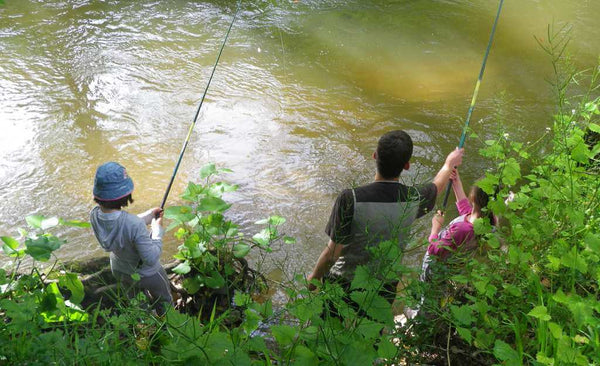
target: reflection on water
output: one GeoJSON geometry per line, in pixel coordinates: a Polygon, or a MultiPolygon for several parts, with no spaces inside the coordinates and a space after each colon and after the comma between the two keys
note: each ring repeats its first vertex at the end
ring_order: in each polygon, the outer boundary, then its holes
{"type": "MultiPolygon", "coordinates": [[[[171,205],[204,163],[212,160],[235,171],[224,178],[242,187],[229,197],[235,204],[230,214],[250,230],[254,221],[272,212],[288,217],[287,232],[300,240],[284,254],[290,268],[304,269],[313,264],[326,239],[323,231],[333,199],[342,188],[370,181],[375,171],[370,156],[379,135],[393,128],[407,129],[416,143],[413,168],[405,174],[409,181],[430,178],[457,141],[497,6],[491,1],[417,1],[350,1],[244,4],[216,73],[170,199],[171,205]]],[[[13,234],[26,215],[37,213],[85,220],[92,205],[91,186],[96,166],[113,159],[125,165],[136,183],[134,212],[159,204],[233,11],[233,3],[222,1],[195,3],[176,1],[48,1],[43,3],[23,0],[0,4],[0,201],[0,234],[13,234]]],[[[491,132],[498,101],[503,101],[507,128],[531,139],[548,124],[548,112],[552,106],[545,78],[550,72],[549,62],[532,36],[545,37],[547,23],[572,23],[574,60],[581,65],[592,65],[598,56],[600,32],[594,24],[600,7],[599,1],[530,1],[505,3],[472,126],[482,137],[491,132]]],[[[58,255],[69,259],[102,254],[90,231],[74,229],[65,232],[69,242],[58,255]]],[[[467,181],[480,176],[487,163],[476,156],[477,141],[471,141],[463,175],[467,181]]],[[[176,249],[172,239],[165,247],[165,261],[176,249]]]]}

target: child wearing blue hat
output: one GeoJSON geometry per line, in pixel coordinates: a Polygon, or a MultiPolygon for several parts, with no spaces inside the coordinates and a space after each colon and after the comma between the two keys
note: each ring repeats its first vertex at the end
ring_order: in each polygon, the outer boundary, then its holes
{"type": "Polygon", "coordinates": [[[94,200],[98,205],[91,210],[90,219],[95,236],[104,250],[110,252],[111,271],[119,283],[127,289],[130,296],[134,287],[144,290],[150,298],[159,314],[165,314],[164,303],[172,303],[169,280],[164,269],[160,263],[160,257],[162,250],[162,238],[164,231],[162,224],[162,209],[157,207],[137,216],[122,210],[122,208],[133,202],[132,195],[134,186],[124,167],[114,162],[109,162],[100,166],[96,172],[93,190],[94,200]],[[139,281],[134,281],[132,277],[136,272],[140,277],[139,281]],[[151,225],[151,233],[148,232],[147,225],[151,225]]]}

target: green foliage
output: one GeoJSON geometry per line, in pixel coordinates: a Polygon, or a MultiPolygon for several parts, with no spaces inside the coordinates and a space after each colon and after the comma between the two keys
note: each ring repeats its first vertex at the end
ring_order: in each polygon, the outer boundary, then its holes
{"type": "Polygon", "coordinates": [[[15,363],[24,362],[45,364],[55,362],[62,356],[61,352],[70,348],[72,344],[68,340],[68,332],[58,329],[67,323],[76,328],[89,321],[89,314],[78,306],[84,298],[84,287],[76,274],[57,270],[55,264],[42,274],[35,261],[48,261],[56,250],[65,242],[47,230],[62,225],[85,227],[87,223],[63,220],[55,217],[49,218],[42,216],[30,216],[25,218],[30,230],[19,229],[21,238],[2,236],[3,253],[15,259],[14,267],[8,276],[5,270],[0,270],[0,312],[4,319],[0,326],[0,354],[15,363]],[[19,272],[28,256],[33,262],[30,272],[19,272]],[[54,347],[56,351],[51,354],[47,351],[54,347]]]}
{"type": "MultiPolygon", "coordinates": [[[[597,95],[600,68],[595,67],[589,76],[589,87],[582,93],[572,94],[568,89],[576,83],[581,89],[585,75],[559,65],[564,58],[565,40],[549,31],[549,43],[543,46],[553,57],[557,74],[552,83],[556,90],[558,109],[550,121],[552,126],[535,144],[523,144],[501,131],[496,139],[485,141],[481,153],[495,167],[477,184],[486,192],[495,196],[488,206],[504,223],[494,231],[486,222],[475,222],[474,229],[479,238],[479,250],[470,256],[457,256],[447,263],[437,263],[438,276],[425,288],[426,298],[421,311],[434,317],[444,332],[444,340],[457,337],[465,343],[456,342],[453,346],[467,349],[466,354],[482,353],[494,357],[486,362],[510,365],[534,364],[545,365],[584,365],[600,363],[600,264],[600,209],[600,182],[596,157],[600,148],[598,142],[586,137],[598,129],[600,99],[597,95]],[[515,200],[504,203],[513,191],[515,200]]],[[[433,342],[432,338],[441,334],[433,332],[412,342],[433,342]]],[[[431,328],[433,322],[421,320],[424,326],[431,328]]]]}
{"type": "MultiPolygon", "coordinates": [[[[12,237],[2,236],[3,250],[7,256],[17,258],[16,267],[9,279],[3,270],[2,289],[0,294],[3,304],[9,308],[22,301],[26,309],[35,302],[36,314],[41,316],[46,323],[68,320],[84,320],[87,315],[76,306],[83,300],[84,293],[83,286],[76,274],[51,269],[48,274],[41,274],[35,266],[28,275],[17,272],[27,254],[34,260],[45,262],[49,260],[53,254],[65,242],[46,230],[62,225],[77,226],[87,226],[78,221],[66,221],[55,217],[47,218],[43,216],[29,216],[25,219],[31,230],[18,229],[22,235],[21,241],[12,237]],[[68,299],[66,302],[60,288],[68,293],[68,299]]],[[[19,322],[20,316],[16,316],[15,321],[19,322]]]]}
{"type": "Polygon", "coordinates": [[[183,262],[172,271],[188,277],[184,280],[184,285],[189,293],[194,294],[203,288],[215,290],[226,288],[231,292],[240,286],[240,279],[235,277],[245,276],[235,268],[244,267],[243,260],[254,247],[271,253],[274,241],[283,240],[290,243],[290,238],[280,235],[277,228],[285,222],[283,217],[273,216],[255,223],[266,226],[250,239],[239,230],[239,226],[226,218],[225,212],[232,206],[223,200],[223,194],[237,190],[237,186],[222,182],[212,182],[213,177],[221,173],[230,171],[226,169],[219,169],[211,162],[200,169],[200,178],[205,182],[202,184],[190,183],[181,197],[188,205],[169,207],[165,210],[164,216],[173,222],[168,228],[175,231],[175,236],[183,243],[175,257],[183,262]]]}

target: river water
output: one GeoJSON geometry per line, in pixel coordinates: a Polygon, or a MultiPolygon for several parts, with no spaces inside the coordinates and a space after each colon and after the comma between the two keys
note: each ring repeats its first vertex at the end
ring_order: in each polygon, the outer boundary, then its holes
{"type": "MultiPolygon", "coordinates": [[[[226,197],[234,204],[229,214],[248,232],[257,229],[252,223],[272,212],[288,218],[283,231],[299,239],[295,245],[284,247],[273,256],[289,271],[305,271],[313,265],[327,238],[323,231],[337,193],[348,186],[370,182],[374,174],[374,164],[370,157],[379,136],[390,129],[406,129],[416,142],[412,168],[403,175],[408,182],[431,179],[449,151],[457,144],[497,7],[496,0],[434,0],[356,1],[243,1],[167,205],[176,205],[188,181],[196,181],[200,167],[209,161],[234,170],[222,178],[241,187],[239,191],[226,197]]],[[[235,1],[198,2],[174,0],[151,1],[91,0],[48,1],[3,0],[0,6],[0,235],[15,235],[27,215],[35,214],[85,220],[93,205],[91,191],[96,166],[114,159],[126,166],[136,185],[133,213],[159,205],[219,48],[235,9],[235,1]]],[[[553,75],[550,61],[533,36],[546,40],[548,24],[559,30],[565,23],[572,27],[569,50],[577,67],[592,67],[597,61],[600,48],[600,0],[522,0],[506,1],[471,125],[480,138],[493,137],[500,118],[506,131],[524,141],[537,139],[551,123],[552,93],[546,80],[553,75]]],[[[89,229],[63,229],[61,233],[68,241],[57,253],[61,259],[87,258],[103,254],[89,229]]],[[[490,165],[475,152],[482,142],[469,139],[462,173],[466,187],[490,165]]],[[[168,261],[178,246],[168,234],[162,261],[168,261]]],[[[426,238],[429,217],[417,224],[417,237],[426,238]]]]}

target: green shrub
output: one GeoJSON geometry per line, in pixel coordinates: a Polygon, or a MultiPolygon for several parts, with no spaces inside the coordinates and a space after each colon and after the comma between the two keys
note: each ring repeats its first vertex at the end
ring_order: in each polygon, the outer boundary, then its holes
{"type": "MultiPolygon", "coordinates": [[[[557,72],[553,85],[556,90],[558,109],[552,120],[552,128],[540,140],[542,148],[537,153],[530,151],[533,147],[514,140],[506,134],[500,134],[496,140],[488,140],[480,153],[498,168],[489,172],[478,185],[491,195],[500,187],[498,196],[488,206],[507,223],[495,231],[483,222],[475,224],[476,234],[481,238],[479,256],[462,258],[463,265],[457,268],[444,264],[438,264],[444,268],[443,281],[432,283],[424,307],[447,329],[448,347],[452,337],[459,337],[458,347],[468,354],[486,354],[490,361],[510,365],[534,364],[541,365],[584,365],[600,363],[600,293],[598,289],[600,278],[600,181],[597,168],[600,144],[587,142],[586,135],[600,131],[598,124],[600,99],[597,95],[600,69],[596,66],[588,77],[589,88],[577,96],[569,90],[574,86],[581,88],[585,74],[573,72],[573,68],[560,66],[566,58],[564,54],[565,38],[549,32],[549,43],[542,45],[552,57],[557,72]],[[504,204],[510,190],[515,192],[514,201],[504,204]]],[[[436,343],[430,338],[421,341],[436,343]]]]}

